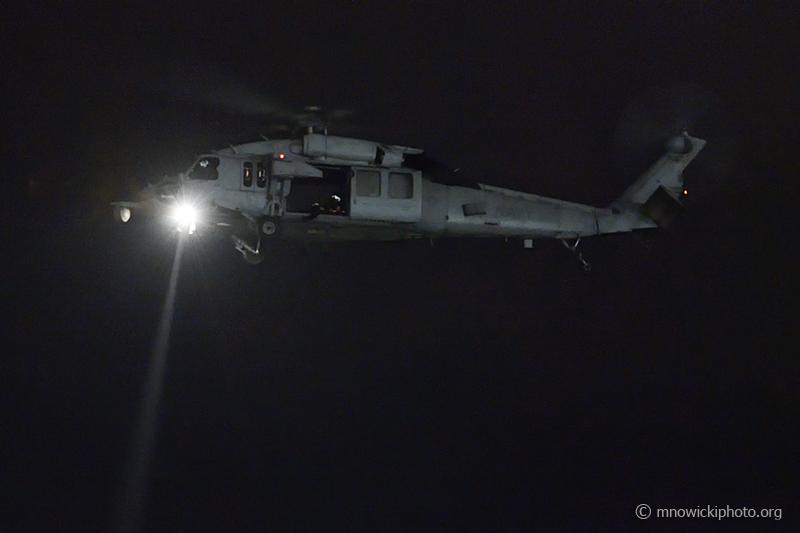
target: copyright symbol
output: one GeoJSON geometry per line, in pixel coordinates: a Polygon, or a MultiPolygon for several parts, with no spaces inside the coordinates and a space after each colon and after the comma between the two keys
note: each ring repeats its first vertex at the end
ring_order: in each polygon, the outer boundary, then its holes
{"type": "Polygon", "coordinates": [[[650,517],[651,513],[651,508],[646,504],[641,504],[636,507],[635,513],[638,518],[642,519],[646,519],[650,517]]]}

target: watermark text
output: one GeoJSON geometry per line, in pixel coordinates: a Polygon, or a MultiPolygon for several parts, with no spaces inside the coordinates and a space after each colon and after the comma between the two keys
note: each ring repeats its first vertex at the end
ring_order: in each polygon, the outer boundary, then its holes
{"type": "Polygon", "coordinates": [[[656,508],[654,511],[648,504],[641,504],[636,507],[635,512],[636,516],[641,519],[647,519],[652,517],[659,518],[701,518],[721,520],[731,518],[766,518],[776,520],[781,520],[782,516],[782,509],[758,509],[746,507],[733,507],[729,506],[721,507],[708,505],[704,507],[699,506],[691,508],[656,508]]]}

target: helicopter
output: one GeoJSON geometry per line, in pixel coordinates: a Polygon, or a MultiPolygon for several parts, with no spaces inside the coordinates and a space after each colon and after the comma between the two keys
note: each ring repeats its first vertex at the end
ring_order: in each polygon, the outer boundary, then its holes
{"type": "Polygon", "coordinates": [[[128,222],[136,211],[157,205],[178,231],[192,233],[211,228],[228,228],[235,248],[249,264],[257,265],[265,260],[269,241],[280,238],[315,239],[338,241],[367,240],[384,241],[455,236],[521,239],[529,249],[537,238],[559,238],[588,272],[592,266],[576,248],[581,238],[594,235],[625,232],[662,226],[683,206],[684,187],[683,172],[707,142],[683,132],[667,140],[663,155],[609,206],[600,208],[469,181],[458,183],[429,171],[432,166],[421,149],[333,135],[310,127],[302,137],[293,139],[263,140],[229,147],[199,156],[186,172],[160,185],[150,186],[150,198],[139,202],[112,202],[114,219],[121,223],[128,222]]]}
{"type": "Polygon", "coordinates": [[[617,137],[627,149],[624,159],[649,163],[628,188],[607,207],[596,207],[476,182],[430,158],[422,149],[347,136],[329,135],[327,118],[342,113],[332,112],[324,115],[318,107],[307,107],[300,115],[283,112],[275,116],[296,118],[292,136],[278,139],[267,138],[224,148],[198,156],[186,171],[146,188],[140,201],[112,201],[114,220],[124,224],[139,212],[153,212],[178,231],[202,237],[211,230],[224,229],[245,261],[256,266],[267,258],[272,240],[281,239],[336,241],[393,241],[424,238],[470,237],[514,239],[530,249],[536,239],[559,239],[575,257],[585,272],[592,268],[577,247],[583,237],[667,227],[686,206],[689,192],[684,181],[684,171],[706,147],[706,140],[688,134],[690,128],[715,139],[699,170],[702,178],[691,185],[694,190],[703,192],[703,181],[712,182],[728,174],[736,155],[733,123],[716,96],[691,84],[677,83],[648,92],[625,111],[617,137]]]}

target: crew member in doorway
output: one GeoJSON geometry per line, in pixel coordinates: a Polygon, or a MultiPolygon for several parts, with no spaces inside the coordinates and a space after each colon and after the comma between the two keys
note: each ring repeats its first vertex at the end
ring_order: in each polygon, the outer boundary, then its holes
{"type": "Polygon", "coordinates": [[[329,197],[324,206],[325,213],[336,215],[343,215],[344,213],[342,206],[341,197],[335,194],[334,194],[329,197]]]}
{"type": "Polygon", "coordinates": [[[320,214],[345,215],[342,205],[341,197],[335,194],[334,194],[321,203],[315,202],[312,206],[308,215],[303,219],[306,221],[310,221],[316,219],[320,214]]]}

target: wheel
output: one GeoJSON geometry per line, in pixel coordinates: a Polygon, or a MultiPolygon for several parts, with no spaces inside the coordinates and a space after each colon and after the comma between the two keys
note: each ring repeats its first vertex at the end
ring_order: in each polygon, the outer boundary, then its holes
{"type": "Polygon", "coordinates": [[[273,239],[277,237],[280,232],[280,222],[278,218],[274,217],[265,217],[261,219],[259,226],[259,231],[262,236],[268,239],[273,239]]]}
{"type": "Polygon", "coordinates": [[[122,223],[127,223],[131,218],[131,212],[130,208],[122,206],[114,206],[113,211],[113,217],[115,222],[122,223]]]}

